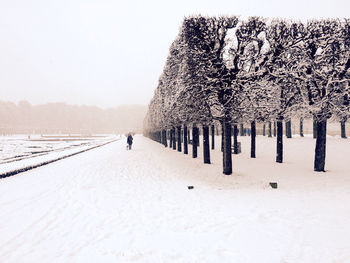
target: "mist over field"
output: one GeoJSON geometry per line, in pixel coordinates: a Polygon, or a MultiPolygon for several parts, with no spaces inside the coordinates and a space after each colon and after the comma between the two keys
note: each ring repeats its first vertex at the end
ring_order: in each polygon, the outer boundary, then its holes
{"type": "Polygon", "coordinates": [[[140,133],[142,130],[142,124],[148,106],[142,105],[123,105],[112,108],[103,109],[96,106],[80,106],[63,103],[50,103],[38,105],[32,105],[26,101],[21,101],[17,104],[10,102],[0,101],[0,135],[24,133],[28,134],[77,133],[81,134],[104,133],[126,133],[130,131],[140,133]]]}

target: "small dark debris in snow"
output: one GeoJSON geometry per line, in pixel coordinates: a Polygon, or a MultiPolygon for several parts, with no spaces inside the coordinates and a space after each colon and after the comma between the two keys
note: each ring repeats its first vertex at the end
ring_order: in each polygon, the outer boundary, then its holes
{"type": "Polygon", "coordinates": [[[195,187],[193,186],[188,186],[188,189],[193,189],[195,187]]]}
{"type": "Polygon", "coordinates": [[[269,183],[271,187],[276,189],[278,185],[277,186],[277,182],[271,182],[269,183]]]}

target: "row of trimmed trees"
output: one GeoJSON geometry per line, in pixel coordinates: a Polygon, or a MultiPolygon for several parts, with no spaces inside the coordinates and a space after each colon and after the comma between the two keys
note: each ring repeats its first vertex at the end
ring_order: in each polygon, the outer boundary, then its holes
{"type": "MultiPolygon", "coordinates": [[[[349,86],[350,74],[350,20],[321,20],[304,23],[279,20],[270,20],[254,17],[243,22],[236,17],[212,17],[194,16],[185,18],[178,35],[172,45],[163,72],[160,77],[158,86],[150,103],[144,123],[144,134],[164,143],[167,131],[172,130],[170,139],[182,137],[174,135],[174,129],[181,133],[181,129],[186,130],[191,127],[193,136],[192,145],[196,148],[196,133],[199,125],[203,126],[204,150],[209,144],[209,127],[216,122],[222,126],[223,174],[232,174],[232,128],[235,142],[237,127],[240,123],[250,123],[251,135],[251,157],[255,158],[256,123],[276,121],[277,148],[276,161],[283,162],[283,121],[289,122],[292,117],[313,118],[317,132],[314,171],[324,171],[325,163],[327,118],[335,118],[344,123],[349,116],[350,102],[349,86]]],[[[175,140],[169,140],[174,144],[175,140]]]]}

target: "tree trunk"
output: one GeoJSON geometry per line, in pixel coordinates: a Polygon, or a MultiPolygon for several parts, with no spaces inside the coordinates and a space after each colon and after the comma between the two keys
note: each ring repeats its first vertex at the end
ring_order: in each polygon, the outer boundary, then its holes
{"type": "Polygon", "coordinates": [[[154,134],[154,139],[157,143],[158,141],[159,143],[158,132],[157,130],[154,134]]]}
{"type": "Polygon", "coordinates": [[[167,130],[165,130],[165,147],[168,147],[168,141],[167,134],[167,130]]]}
{"type": "Polygon", "coordinates": [[[198,148],[200,145],[200,138],[199,140],[200,136],[200,130],[201,129],[197,128],[197,133],[196,140],[198,148]]]}
{"type": "Polygon", "coordinates": [[[187,127],[188,126],[184,125],[184,131],[183,129],[184,137],[184,154],[188,154],[188,132],[187,127]]]}
{"type": "Polygon", "coordinates": [[[313,138],[316,139],[317,137],[317,122],[314,116],[313,121],[313,138]]]}
{"type": "Polygon", "coordinates": [[[224,134],[223,121],[220,121],[221,125],[221,152],[225,151],[224,150],[224,134]]]}
{"type": "Polygon", "coordinates": [[[273,136],[276,137],[276,121],[274,121],[273,126],[273,136]]]}
{"type": "Polygon", "coordinates": [[[266,134],[266,126],[267,125],[263,124],[263,136],[267,135],[266,134]]]}
{"type": "Polygon", "coordinates": [[[236,124],[234,125],[233,126],[233,150],[234,150],[233,152],[234,154],[238,154],[238,140],[237,142],[238,128],[236,124]]]}
{"type": "Polygon", "coordinates": [[[223,172],[225,175],[229,175],[232,174],[232,152],[231,148],[232,146],[231,137],[232,139],[231,132],[231,125],[229,121],[230,120],[224,120],[222,129],[223,129],[224,146],[223,153],[223,172]]]}
{"type": "Polygon", "coordinates": [[[214,150],[215,148],[215,127],[213,124],[211,127],[211,138],[212,136],[211,145],[211,149],[214,150]]]}
{"type": "Polygon", "coordinates": [[[270,120],[268,123],[268,137],[272,137],[272,124],[270,120]]]}
{"type": "Polygon", "coordinates": [[[169,136],[170,138],[169,143],[169,147],[172,148],[173,146],[173,138],[172,129],[170,129],[169,132],[169,136]]]}
{"type": "Polygon", "coordinates": [[[251,158],[256,158],[256,125],[255,121],[252,121],[251,124],[251,158]]]}
{"type": "Polygon", "coordinates": [[[178,126],[177,129],[177,145],[178,143],[177,151],[180,152],[182,151],[181,135],[181,126],[178,126]]]}
{"type": "Polygon", "coordinates": [[[173,137],[172,135],[173,139],[173,150],[176,150],[176,138],[175,134],[176,136],[175,132],[175,128],[172,129],[173,137]]]}
{"type": "Polygon", "coordinates": [[[166,134],[166,130],[164,130],[162,131],[163,137],[163,143],[165,147],[168,147],[166,134]]]}
{"type": "Polygon", "coordinates": [[[277,147],[276,162],[278,163],[282,163],[283,161],[283,125],[282,120],[277,120],[277,147]]]}
{"type": "Polygon", "coordinates": [[[243,123],[241,124],[240,125],[240,136],[244,136],[244,127],[243,123]]]}
{"type": "Polygon", "coordinates": [[[292,138],[291,124],[291,120],[289,120],[285,122],[286,130],[286,137],[288,138],[292,138]]]}
{"type": "Polygon", "coordinates": [[[347,138],[346,134],[346,130],[345,121],[341,121],[341,138],[345,138],[346,139],[347,138]]]}
{"type": "Polygon", "coordinates": [[[299,129],[300,133],[300,137],[304,137],[303,128],[303,119],[301,116],[300,121],[299,129]]]}
{"type": "Polygon", "coordinates": [[[198,136],[198,129],[197,127],[193,125],[192,130],[192,156],[193,158],[197,158],[197,139],[196,139],[198,136]]]}
{"type": "Polygon", "coordinates": [[[209,135],[209,126],[205,125],[203,125],[203,157],[204,163],[210,164],[210,152],[209,135]]]}
{"type": "Polygon", "coordinates": [[[327,120],[322,120],[324,121],[318,121],[316,122],[317,126],[317,134],[315,151],[314,170],[319,172],[321,171],[325,172],[325,167],[326,147],[326,136],[327,124],[327,120]]]}

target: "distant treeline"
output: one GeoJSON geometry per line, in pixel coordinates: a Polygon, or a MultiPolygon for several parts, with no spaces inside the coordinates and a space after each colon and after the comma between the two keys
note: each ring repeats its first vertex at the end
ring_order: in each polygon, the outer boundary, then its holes
{"type": "Polygon", "coordinates": [[[51,103],[39,105],[32,105],[26,101],[22,101],[17,104],[10,102],[6,102],[0,101],[0,135],[24,133],[26,134],[71,133],[87,134],[96,133],[124,133],[129,131],[142,132],[142,123],[147,110],[147,106],[141,105],[124,105],[113,108],[103,109],[93,106],[84,106],[70,105],[63,103],[51,103]]]}

